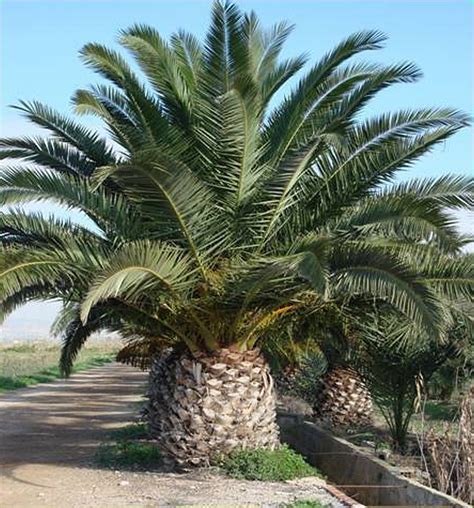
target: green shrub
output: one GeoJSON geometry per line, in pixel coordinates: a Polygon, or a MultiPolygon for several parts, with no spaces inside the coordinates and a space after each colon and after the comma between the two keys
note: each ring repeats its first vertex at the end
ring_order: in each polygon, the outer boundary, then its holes
{"type": "Polygon", "coordinates": [[[147,426],[142,423],[134,423],[114,430],[110,432],[110,437],[113,439],[118,441],[123,440],[133,440],[146,439],[148,436],[147,426]]]}
{"type": "Polygon", "coordinates": [[[222,469],[226,471],[228,475],[240,479],[268,481],[281,481],[290,480],[307,476],[313,476],[319,474],[314,468],[305,462],[304,458],[285,445],[284,445],[275,450],[262,449],[248,450],[238,450],[223,458],[218,462],[222,469]]]}
{"type": "Polygon", "coordinates": [[[102,444],[96,455],[96,461],[101,467],[114,468],[141,469],[150,469],[161,465],[161,454],[159,450],[155,445],[147,443],[128,441],[123,441],[112,444],[102,444]]]}
{"type": "Polygon", "coordinates": [[[407,448],[407,437],[412,419],[417,409],[417,403],[433,375],[453,352],[453,344],[448,341],[443,342],[433,340],[428,334],[419,332],[410,321],[393,311],[374,315],[371,325],[366,325],[362,329],[359,354],[360,367],[375,403],[379,409],[388,426],[394,449],[405,454],[407,448]]]}

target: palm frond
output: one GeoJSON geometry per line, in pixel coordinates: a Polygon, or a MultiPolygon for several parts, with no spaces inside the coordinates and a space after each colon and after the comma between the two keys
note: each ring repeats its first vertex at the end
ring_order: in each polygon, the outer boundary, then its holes
{"type": "Polygon", "coordinates": [[[218,235],[225,232],[221,224],[216,224],[211,190],[202,183],[185,164],[165,156],[154,149],[137,154],[130,163],[108,168],[97,174],[98,178],[109,177],[124,189],[124,193],[154,224],[153,228],[158,238],[180,243],[184,240],[189,247],[204,277],[205,277],[206,252],[219,247],[223,239],[218,235]]]}
{"type": "Polygon", "coordinates": [[[55,300],[59,296],[54,286],[49,283],[40,284],[29,286],[24,286],[19,290],[0,300],[0,324],[2,324],[6,318],[16,310],[28,303],[34,301],[40,301],[55,300]]]}
{"type": "Polygon", "coordinates": [[[96,276],[81,306],[81,319],[86,322],[91,309],[98,303],[111,298],[115,298],[133,303],[142,298],[146,294],[151,297],[168,299],[169,302],[184,297],[196,281],[196,272],[192,268],[192,260],[183,250],[164,243],[156,242],[141,241],[126,244],[108,262],[105,270],[96,276]]]}
{"type": "Polygon", "coordinates": [[[379,49],[386,38],[380,31],[365,31],[353,34],[339,44],[330,52],[325,55],[308,73],[300,82],[296,88],[270,116],[268,120],[269,130],[267,135],[270,140],[270,152],[276,152],[279,159],[284,155],[289,144],[289,139],[294,136],[307,114],[312,108],[314,101],[318,98],[319,86],[326,79],[343,63],[358,53],[367,50],[379,49]]]}
{"type": "Polygon", "coordinates": [[[388,302],[427,332],[435,335],[439,334],[439,326],[441,319],[440,309],[435,295],[424,280],[420,278],[398,259],[380,249],[367,247],[363,249],[346,247],[335,249],[331,257],[331,280],[332,291],[340,295],[349,294],[372,295],[388,302]]]}
{"type": "Polygon", "coordinates": [[[45,171],[11,166],[2,168],[0,176],[0,206],[4,206],[36,202],[53,202],[72,210],[82,211],[97,224],[97,226],[105,232],[113,231],[120,236],[132,239],[145,225],[138,222],[138,217],[132,205],[128,203],[123,196],[111,193],[103,189],[91,193],[91,186],[89,182],[82,179],[65,175],[60,175],[45,171]]]}
{"type": "Polygon", "coordinates": [[[21,211],[12,210],[8,213],[0,214],[0,244],[4,246],[8,245],[37,246],[45,246],[52,245],[56,247],[61,245],[71,239],[84,239],[87,241],[96,242],[98,248],[102,248],[105,243],[102,237],[84,227],[74,223],[70,220],[65,220],[52,216],[45,216],[40,213],[25,213],[21,211]]]}
{"type": "Polygon", "coordinates": [[[63,173],[73,175],[82,175],[86,176],[91,174],[97,165],[86,157],[75,148],[65,143],[54,139],[24,137],[22,138],[5,138],[0,140],[0,160],[5,159],[17,159],[33,163],[63,173]]]}
{"type": "Polygon", "coordinates": [[[51,108],[37,101],[28,102],[24,101],[20,101],[14,108],[24,113],[27,118],[32,122],[48,130],[59,140],[73,146],[99,166],[111,164],[117,162],[112,149],[108,145],[107,141],[99,136],[99,134],[83,126],[78,124],[69,118],[56,112],[51,108]]]}

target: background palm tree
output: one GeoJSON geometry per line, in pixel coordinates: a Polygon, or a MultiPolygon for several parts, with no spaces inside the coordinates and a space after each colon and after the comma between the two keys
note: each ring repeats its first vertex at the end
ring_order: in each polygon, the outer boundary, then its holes
{"type": "Polygon", "coordinates": [[[3,315],[31,299],[61,299],[65,305],[55,327],[65,337],[61,365],[66,374],[79,349],[90,334],[102,328],[117,330],[133,345],[146,343],[151,350],[175,349],[160,376],[173,385],[157,403],[150,404],[150,421],[163,446],[183,461],[204,462],[237,446],[274,446],[277,442],[273,389],[266,362],[257,350],[268,328],[283,318],[317,311],[328,303],[369,295],[390,303],[426,333],[441,337],[460,297],[470,298],[473,285],[472,267],[455,257],[466,240],[458,236],[447,208],[474,208],[473,179],[455,176],[393,184],[395,175],[469,123],[466,114],[447,108],[407,110],[362,120],[362,109],[378,92],[393,84],[414,82],[422,75],[415,65],[405,62],[386,66],[350,61],[357,54],[381,48],[386,36],[374,30],[350,35],[309,69],[279,103],[275,94],[305,66],[305,57],[282,60],[278,57],[292,27],[282,22],[265,31],[254,13],[242,14],[235,4],[218,2],[213,5],[210,27],[203,42],[181,30],[165,41],[154,28],[138,24],[120,33],[120,43],[130,51],[147,80],[144,84],[120,54],[99,44],[88,44],[80,51],[84,62],[107,81],[73,94],[77,114],[94,114],[102,120],[113,143],[37,102],[17,106],[30,120],[49,131],[49,137],[2,139],[0,157],[22,161],[3,169],[0,178],[0,206],[47,200],[86,214],[93,226],[15,210],[0,216],[0,295],[3,315]]]}
{"type": "Polygon", "coordinates": [[[456,351],[456,339],[449,333],[444,342],[433,341],[425,334],[421,334],[402,316],[384,310],[373,317],[372,323],[361,325],[364,331],[357,362],[364,375],[375,402],[386,422],[394,449],[405,453],[410,423],[413,415],[417,412],[422,403],[422,398],[427,389],[432,376],[456,351]]]}
{"type": "Polygon", "coordinates": [[[373,302],[365,302],[360,298],[355,299],[345,298],[342,305],[328,304],[314,312],[309,312],[303,317],[297,315],[278,323],[266,333],[266,339],[263,345],[263,351],[269,362],[275,379],[278,393],[304,400],[314,408],[314,414],[335,426],[348,425],[364,425],[371,421],[372,413],[372,399],[362,376],[355,368],[362,339],[364,335],[354,324],[364,318],[372,308],[373,302]]]}

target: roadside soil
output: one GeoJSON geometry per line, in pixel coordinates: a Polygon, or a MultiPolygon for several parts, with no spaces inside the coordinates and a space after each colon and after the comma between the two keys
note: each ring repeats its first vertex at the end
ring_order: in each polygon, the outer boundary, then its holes
{"type": "Polygon", "coordinates": [[[70,379],[13,391],[0,397],[0,507],[5,508],[62,507],[75,508],[165,507],[186,505],[223,507],[252,506],[275,507],[297,500],[316,500],[323,504],[339,508],[344,506],[324,489],[325,482],[319,479],[311,478],[290,482],[275,483],[239,481],[226,478],[210,470],[197,470],[182,474],[171,473],[123,472],[100,469],[94,464],[94,455],[100,443],[106,441],[110,430],[128,424],[136,418],[147,375],[135,369],[116,364],[110,364],[73,375],[70,379]]]}

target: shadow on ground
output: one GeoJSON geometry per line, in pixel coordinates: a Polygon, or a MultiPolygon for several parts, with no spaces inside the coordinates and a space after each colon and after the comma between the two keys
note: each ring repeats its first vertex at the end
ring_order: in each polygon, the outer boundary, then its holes
{"type": "Polygon", "coordinates": [[[111,364],[76,374],[70,379],[13,391],[0,396],[0,463],[3,476],[15,477],[14,470],[20,466],[36,464],[61,466],[67,464],[79,467],[90,463],[99,444],[106,439],[110,430],[133,420],[137,415],[138,404],[145,389],[146,374],[138,370],[114,364],[111,364]]]}

